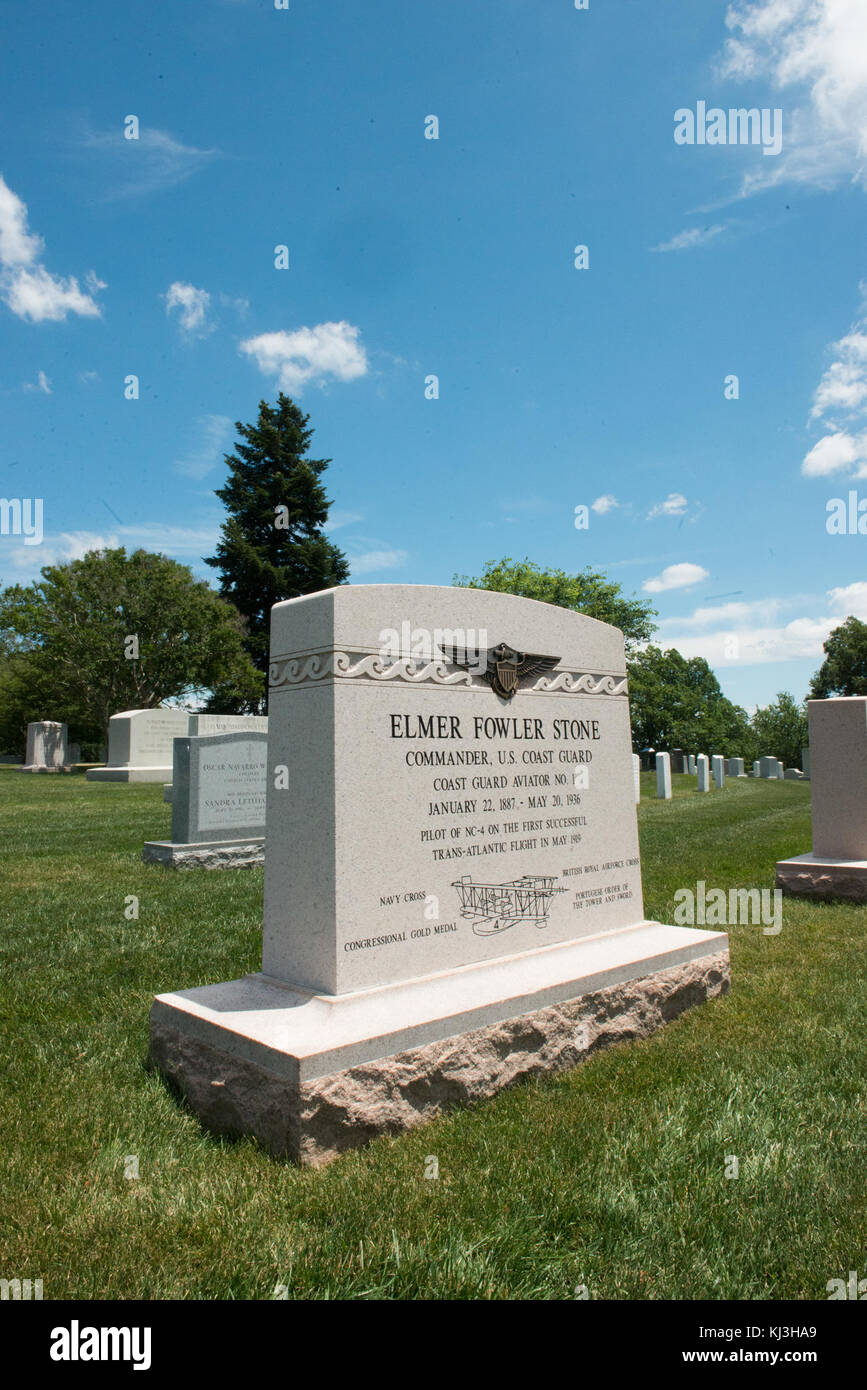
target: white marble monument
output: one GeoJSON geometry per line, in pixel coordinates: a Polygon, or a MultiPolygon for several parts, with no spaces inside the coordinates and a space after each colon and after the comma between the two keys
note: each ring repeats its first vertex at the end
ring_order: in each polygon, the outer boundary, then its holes
{"type": "Polygon", "coordinates": [[[697,757],[697,790],[700,792],[710,792],[710,763],[707,755],[702,754],[697,757]]]}
{"type": "Polygon", "coordinates": [[[67,747],[67,724],[55,721],[36,721],[27,724],[27,736],[26,763],[19,768],[23,772],[60,772],[69,761],[67,747]]]}
{"type": "Polygon", "coordinates": [[[867,901],[867,697],[859,696],[807,701],[811,755],[815,754],[815,771],[811,771],[812,852],[776,863],[776,886],[788,893],[818,897],[836,897],[867,901]]]}
{"type": "Polygon", "coordinates": [[[199,736],[241,732],[263,732],[267,734],[268,726],[267,716],[195,713],[189,715],[189,724],[187,732],[189,736],[199,736]]]}
{"type": "Polygon", "coordinates": [[[315,1165],[378,1135],[411,1127],[462,1100],[481,1099],[520,1079],[572,1066],[590,1051],[614,1040],[648,1034],[682,1010],[729,987],[728,945],[725,934],[647,921],[643,911],[623,637],[610,626],[558,607],[501,593],[425,586],[343,586],[279,604],[272,609],[263,960],[259,975],[158,996],[151,1012],[151,1056],[212,1130],[255,1134],[269,1150],[315,1165]],[[431,659],[420,657],[382,634],[435,633],[431,659]]]}
{"type": "Polygon", "coordinates": [[[87,770],[86,778],[91,781],[134,782],[154,782],[165,783],[172,775],[173,756],[172,745],[175,737],[188,735],[189,715],[186,710],[159,708],[120,712],[111,718],[109,724],[109,744],[107,765],[87,770]]]}

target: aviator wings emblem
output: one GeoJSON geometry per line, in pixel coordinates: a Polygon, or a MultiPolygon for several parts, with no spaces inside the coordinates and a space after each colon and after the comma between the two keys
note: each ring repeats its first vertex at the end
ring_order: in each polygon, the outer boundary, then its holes
{"type": "Polygon", "coordinates": [[[560,657],[520,652],[505,643],[499,643],[485,653],[477,653],[474,660],[468,659],[469,653],[464,649],[442,647],[442,651],[448,661],[465,669],[478,672],[491,686],[495,693],[505,699],[511,699],[525,681],[535,674],[552,670],[558,663],[560,657]],[[486,669],[480,670],[481,662],[486,659],[486,669]]]}

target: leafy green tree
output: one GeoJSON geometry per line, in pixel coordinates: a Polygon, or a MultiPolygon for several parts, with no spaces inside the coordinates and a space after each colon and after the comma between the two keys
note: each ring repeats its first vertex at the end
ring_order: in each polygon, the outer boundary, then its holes
{"type": "Polygon", "coordinates": [[[777,757],[787,766],[801,767],[802,748],[808,746],[808,720],[805,706],[798,703],[789,692],[779,692],[775,702],[766,707],[757,709],[751,721],[756,737],[758,756],[765,754],[777,757]]]}
{"type": "Polygon", "coordinates": [[[561,570],[544,570],[526,558],[522,563],[507,557],[498,562],[488,562],[479,578],[454,575],[453,582],[456,586],[510,593],[564,607],[618,627],[623,631],[628,655],[638,644],[649,640],[656,628],[653,622],[656,612],[648,601],[623,596],[620,585],[589,569],[570,575],[561,570]]]}
{"type": "Polygon", "coordinates": [[[7,686],[0,679],[0,697],[26,726],[27,718],[55,719],[68,723],[74,738],[76,728],[97,729],[106,741],[110,716],[128,708],[153,708],[168,700],[196,700],[222,683],[229,685],[255,705],[261,697],[263,681],[243,649],[243,624],[237,612],[204,582],[195,579],[188,567],[159,554],[121,549],[88,552],[82,559],[41,569],[42,579],[27,587],[13,586],[0,593],[0,649],[4,654],[7,686]],[[24,678],[33,681],[33,699],[24,707],[19,699],[24,678]]]}
{"type": "Polygon", "coordinates": [[[675,648],[665,651],[650,645],[630,658],[628,669],[633,746],[636,750],[645,747],[667,750],[678,747],[690,752],[749,757],[752,752],[753,740],[747,713],[725,697],[711,668],[703,658],[684,658],[675,648]]]}
{"type": "Polygon", "coordinates": [[[811,681],[810,698],[828,698],[832,696],[867,696],[867,624],[849,615],[844,623],[832,631],[823,646],[827,658],[811,681]]]}
{"type": "Polygon", "coordinates": [[[282,391],[274,408],[261,400],[256,424],[235,423],[242,440],[226,458],[230,471],[226,484],[215,492],[228,509],[215,555],[205,561],[220,572],[220,593],[242,613],[246,624],[245,646],[254,664],[264,675],[268,666],[270,610],[274,603],[341,584],[347,581],[350,572],[345,556],[323,533],[330,505],[321,478],[331,460],[306,457],[314,431],[308,427],[309,418],[282,391]]]}

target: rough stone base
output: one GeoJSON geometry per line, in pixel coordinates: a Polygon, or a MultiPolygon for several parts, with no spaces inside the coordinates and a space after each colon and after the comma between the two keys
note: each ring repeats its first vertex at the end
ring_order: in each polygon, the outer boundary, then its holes
{"type": "Polygon", "coordinates": [[[264,837],[237,842],[226,842],[179,844],[171,842],[145,842],[141,859],[147,863],[157,863],[176,869],[202,868],[207,869],[236,868],[247,868],[264,863],[264,837]]]}
{"type": "Polygon", "coordinates": [[[867,901],[867,860],[845,860],[808,854],[777,862],[775,883],[785,894],[821,898],[843,898],[859,901],[867,901]]]}
{"type": "Polygon", "coordinates": [[[730,989],[728,946],[693,960],[512,1018],[303,1082],[276,1074],[260,1061],[213,1045],[175,1025],[169,1012],[152,1014],[151,1059],[155,1066],[178,1088],[207,1127],[218,1134],[255,1134],[268,1151],[316,1167],[378,1136],[410,1129],[460,1104],[482,1100],[525,1079],[571,1068],[591,1053],[616,1042],[646,1037],[691,1007],[730,989]]]}

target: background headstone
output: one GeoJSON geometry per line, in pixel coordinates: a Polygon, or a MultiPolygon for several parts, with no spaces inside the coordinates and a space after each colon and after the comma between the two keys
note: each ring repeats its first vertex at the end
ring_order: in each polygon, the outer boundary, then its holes
{"type": "Polygon", "coordinates": [[[165,783],[171,778],[173,761],[172,743],[175,737],[188,735],[189,716],[188,711],[160,708],[149,710],[127,711],[116,714],[109,722],[109,739],[108,760],[106,766],[88,769],[86,779],[94,781],[153,782],[165,783]]]}
{"type": "Polygon", "coordinates": [[[672,792],[670,756],[667,752],[656,753],[656,765],[657,799],[671,799],[672,792]]]}
{"type": "Polygon", "coordinates": [[[67,742],[67,725],[56,721],[37,721],[28,723],[26,761],[21,770],[27,772],[58,772],[68,763],[67,742]]]}
{"type": "Polygon", "coordinates": [[[678,748],[671,751],[670,758],[671,771],[674,773],[683,774],[687,769],[686,755],[684,750],[678,748]]]}
{"type": "Polygon", "coordinates": [[[693,753],[688,756],[688,773],[695,776],[697,770],[696,765],[696,757],[693,753]]]}
{"type": "Polygon", "coordinates": [[[710,767],[707,755],[702,754],[697,757],[697,790],[700,792],[710,792],[710,767]]]}
{"type": "Polygon", "coordinates": [[[174,739],[174,763],[171,795],[172,815],[172,841],[146,842],[143,853],[144,862],[159,862],[175,868],[206,867],[246,867],[264,860],[267,734],[261,730],[179,738],[174,739]]]}
{"type": "Polygon", "coordinates": [[[268,726],[267,716],[244,715],[228,715],[199,713],[189,715],[189,723],[187,732],[189,736],[200,736],[236,732],[267,732],[268,726]]]}
{"type": "Polygon", "coordinates": [[[809,747],[806,747],[801,750],[801,765],[804,776],[808,779],[810,778],[810,751],[809,747]]]}
{"type": "Polygon", "coordinates": [[[724,759],[722,755],[713,755],[711,761],[712,775],[717,789],[723,789],[725,782],[725,772],[724,759]]]}
{"type": "Polygon", "coordinates": [[[811,763],[812,852],[777,863],[776,884],[786,892],[819,897],[841,897],[867,902],[867,697],[859,696],[807,701],[811,763]]]}

